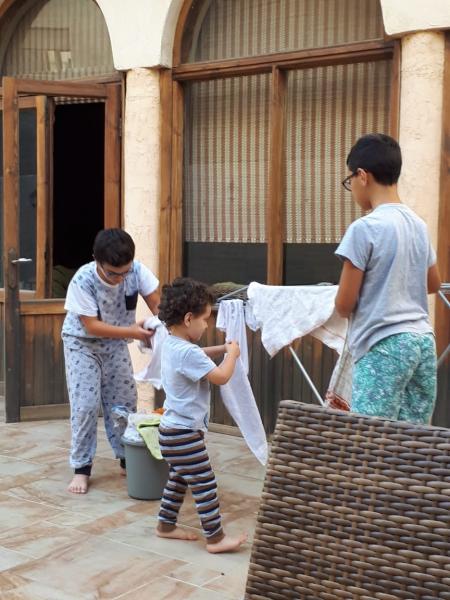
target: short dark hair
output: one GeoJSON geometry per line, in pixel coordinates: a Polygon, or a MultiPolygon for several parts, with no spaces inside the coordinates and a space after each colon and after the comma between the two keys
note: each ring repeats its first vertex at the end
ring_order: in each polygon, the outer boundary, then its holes
{"type": "Polygon", "coordinates": [[[202,314],[208,306],[214,304],[214,298],[207,285],[189,278],[180,278],[175,279],[171,284],[164,285],[162,289],[161,302],[159,306],[159,319],[165,323],[167,327],[182,323],[186,314],[190,312],[196,316],[202,314]]]}
{"type": "Polygon", "coordinates": [[[367,134],[358,139],[349,152],[346,163],[352,173],[356,173],[358,169],[362,169],[372,174],[374,178],[379,184],[386,185],[392,185],[398,182],[402,165],[402,159],[400,146],[396,140],[389,136],[384,134],[367,134]]]}
{"type": "Polygon", "coordinates": [[[93,249],[93,253],[95,260],[101,264],[106,263],[115,267],[121,267],[133,261],[135,253],[135,245],[130,235],[122,229],[118,228],[111,228],[99,231],[95,239],[93,249]]]}

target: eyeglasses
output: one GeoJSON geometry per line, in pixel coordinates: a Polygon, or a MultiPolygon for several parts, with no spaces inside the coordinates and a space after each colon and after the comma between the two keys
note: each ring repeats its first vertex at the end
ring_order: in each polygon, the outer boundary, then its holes
{"type": "Polygon", "coordinates": [[[358,174],[357,172],[349,175],[341,182],[343,186],[346,190],[351,192],[352,191],[351,184],[351,179],[358,174]]]}
{"type": "Polygon", "coordinates": [[[117,272],[113,271],[105,270],[101,264],[102,263],[98,263],[98,264],[104,275],[108,278],[119,278],[123,279],[132,271],[132,267],[126,271],[124,272],[117,272]]]}

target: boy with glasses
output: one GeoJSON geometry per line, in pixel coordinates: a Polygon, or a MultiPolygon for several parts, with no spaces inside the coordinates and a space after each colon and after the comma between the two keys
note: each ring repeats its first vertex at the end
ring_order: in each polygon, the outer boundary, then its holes
{"type": "Polygon", "coordinates": [[[349,318],[349,347],[354,362],[351,410],[357,413],[419,423],[429,423],[433,412],[436,394],[436,354],[434,337],[428,314],[427,293],[437,293],[441,284],[434,251],[430,243],[426,225],[411,209],[401,202],[397,189],[402,163],[400,147],[392,137],[380,134],[369,134],[359,139],[349,153],[346,163],[351,173],[342,183],[363,210],[372,212],[351,224],[335,253],[344,261],[335,307],[340,315],[349,318]]]}
{"type": "Polygon", "coordinates": [[[152,313],[156,314],[159,303],[158,280],[154,274],[138,261],[134,260],[135,246],[131,237],[123,229],[104,229],[97,234],[93,249],[93,261],[81,267],[70,282],[65,303],[67,313],[62,329],[68,390],[71,408],[71,430],[72,434],[70,462],[75,474],[67,490],[73,493],[86,493],[96,448],[97,421],[100,405],[102,406],[107,436],[116,457],[120,459],[121,468],[125,468],[124,451],[120,439],[123,432],[113,424],[112,413],[115,406],[125,406],[130,411],[136,410],[137,395],[130,356],[127,343],[134,339],[147,342],[154,333],[143,328],[143,322],[135,323],[138,295],[141,295],[152,313]]]}

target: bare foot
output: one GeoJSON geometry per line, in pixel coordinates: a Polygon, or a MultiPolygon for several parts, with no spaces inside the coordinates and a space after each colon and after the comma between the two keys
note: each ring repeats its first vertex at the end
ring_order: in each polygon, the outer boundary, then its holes
{"type": "Polygon", "coordinates": [[[127,473],[126,469],[122,467],[120,467],[120,472],[121,476],[126,477],[127,473]]]}
{"type": "Polygon", "coordinates": [[[75,474],[72,480],[67,489],[70,492],[76,494],[86,494],[88,490],[89,482],[89,476],[82,474],[75,474]]]}
{"type": "Polygon", "coordinates": [[[162,531],[158,529],[156,531],[156,536],[163,538],[185,540],[190,541],[194,541],[198,539],[198,537],[195,533],[184,530],[178,527],[173,530],[169,531],[162,531]]]}
{"type": "Polygon", "coordinates": [[[232,537],[226,536],[219,542],[205,545],[209,553],[217,553],[232,552],[238,549],[242,544],[246,542],[247,538],[247,534],[242,534],[237,537],[232,537]]]}

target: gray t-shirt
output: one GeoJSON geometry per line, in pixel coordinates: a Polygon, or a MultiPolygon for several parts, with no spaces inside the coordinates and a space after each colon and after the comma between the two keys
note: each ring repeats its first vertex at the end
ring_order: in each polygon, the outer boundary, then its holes
{"type": "Polygon", "coordinates": [[[210,399],[210,385],[205,376],[217,366],[205,353],[200,347],[174,335],[169,335],[163,343],[161,354],[161,371],[162,385],[166,395],[164,405],[165,411],[161,419],[161,427],[166,428],[201,430],[206,431],[208,426],[210,399]]]}
{"type": "Polygon", "coordinates": [[[135,323],[138,295],[147,296],[156,290],[159,284],[158,280],[152,272],[140,262],[135,260],[132,264],[131,270],[118,285],[110,285],[102,279],[97,272],[95,261],[82,266],[75,274],[69,285],[64,308],[68,311],[63,324],[62,335],[66,347],[77,349],[82,346],[87,346],[93,350],[105,352],[111,352],[119,345],[126,343],[125,339],[96,338],[88,334],[79,316],[97,317],[107,324],[118,326],[130,326],[135,323]]]}
{"type": "Polygon", "coordinates": [[[350,321],[349,330],[349,348],[355,362],[367,353],[374,344],[390,335],[409,332],[422,334],[432,332],[428,314],[427,293],[427,278],[428,270],[436,261],[436,255],[430,243],[426,225],[413,211],[403,204],[382,204],[367,215],[353,222],[348,229],[336,251],[336,255],[344,259],[348,259],[353,265],[365,273],[357,305],[350,321]]]}

